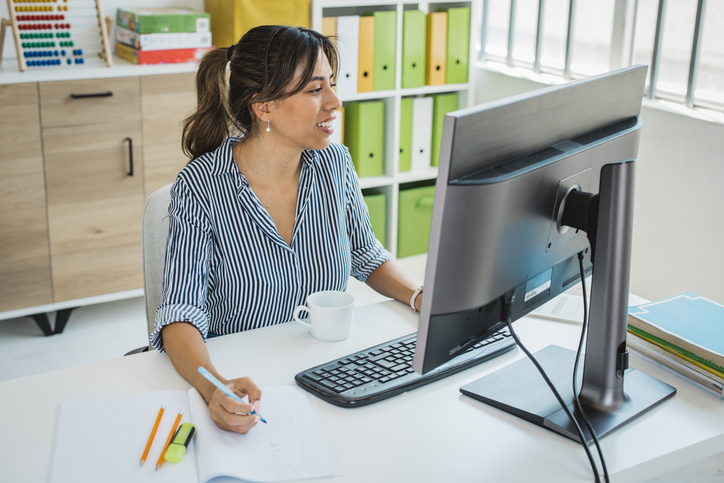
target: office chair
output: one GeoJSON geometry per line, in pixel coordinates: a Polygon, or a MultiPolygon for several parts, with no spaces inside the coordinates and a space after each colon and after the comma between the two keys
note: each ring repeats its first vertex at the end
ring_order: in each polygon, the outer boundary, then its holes
{"type": "MultiPolygon", "coordinates": [[[[149,338],[155,327],[155,313],[161,302],[162,294],[163,275],[165,263],[166,246],[169,228],[168,209],[170,202],[170,190],[172,185],[168,184],[151,194],[144,207],[142,222],[142,251],[144,290],[146,307],[146,317],[147,327],[149,338]]],[[[125,354],[129,355],[147,351],[152,349],[150,344],[125,354]]]]}

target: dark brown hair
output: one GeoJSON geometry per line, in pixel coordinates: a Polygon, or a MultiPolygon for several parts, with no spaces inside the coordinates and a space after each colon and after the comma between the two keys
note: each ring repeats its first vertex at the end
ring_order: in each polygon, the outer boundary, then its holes
{"type": "Polygon", "coordinates": [[[218,48],[205,54],[199,64],[196,77],[197,109],[183,122],[182,150],[192,160],[215,149],[230,135],[242,134],[247,138],[256,134],[258,121],[253,111],[252,104],[284,99],[299,92],[311,81],[320,49],[325,53],[336,78],[338,70],[338,55],[335,46],[330,39],[315,31],[301,27],[271,26],[267,25],[252,28],[234,45],[228,48],[218,48]],[[291,85],[299,65],[305,69],[296,85],[291,85]],[[229,62],[228,87],[226,66],[229,62]],[[228,49],[233,49],[232,53],[227,55],[228,49]]]}

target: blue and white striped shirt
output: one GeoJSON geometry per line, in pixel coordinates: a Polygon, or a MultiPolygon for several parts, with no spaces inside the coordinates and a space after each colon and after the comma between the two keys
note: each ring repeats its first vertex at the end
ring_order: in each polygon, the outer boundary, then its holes
{"type": "Polygon", "coordinates": [[[332,144],[324,150],[303,152],[295,219],[291,247],[280,236],[273,221],[234,162],[232,147],[240,138],[229,138],[219,148],[196,159],[182,170],[172,188],[169,210],[169,234],[165,265],[162,302],[157,311],[151,342],[156,349],[163,351],[161,329],[168,324],[179,321],[191,322],[206,337],[209,330],[221,335],[291,321],[294,307],[305,302],[308,295],[321,290],[345,290],[350,275],[363,282],[380,265],[391,258],[390,253],[375,239],[348,149],[342,145],[332,144]]]}

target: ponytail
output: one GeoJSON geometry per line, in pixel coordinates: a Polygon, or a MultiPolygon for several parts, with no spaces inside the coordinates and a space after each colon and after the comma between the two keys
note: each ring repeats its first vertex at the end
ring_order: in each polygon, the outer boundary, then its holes
{"type": "Polygon", "coordinates": [[[218,48],[206,53],[200,61],[196,77],[197,106],[195,112],[186,118],[183,123],[182,147],[183,153],[192,160],[217,148],[228,137],[234,121],[227,108],[227,78],[226,67],[228,62],[226,48],[218,48]]]}

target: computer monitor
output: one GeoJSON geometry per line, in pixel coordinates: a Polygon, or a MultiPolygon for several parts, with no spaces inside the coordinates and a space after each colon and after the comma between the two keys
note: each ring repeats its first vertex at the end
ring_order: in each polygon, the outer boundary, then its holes
{"type": "MultiPolygon", "coordinates": [[[[580,400],[599,437],[674,394],[676,389],[629,367],[626,338],[635,161],[642,123],[640,112],[647,66],[636,66],[450,113],[445,118],[417,342],[413,368],[423,374],[437,368],[506,325],[504,313],[507,302],[513,322],[581,281],[578,254],[584,253],[584,270],[592,276],[589,327],[586,344],[580,400]]],[[[460,389],[465,394],[578,441],[579,435],[532,364],[525,358],[460,389]]],[[[551,346],[539,352],[537,357],[575,415],[571,385],[575,352],[551,346]]]]}

